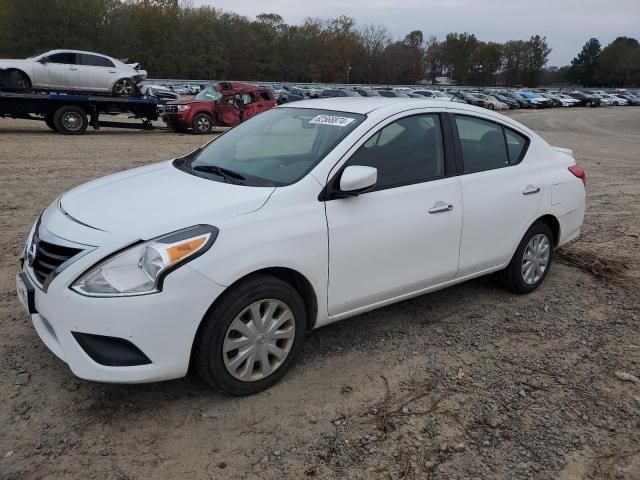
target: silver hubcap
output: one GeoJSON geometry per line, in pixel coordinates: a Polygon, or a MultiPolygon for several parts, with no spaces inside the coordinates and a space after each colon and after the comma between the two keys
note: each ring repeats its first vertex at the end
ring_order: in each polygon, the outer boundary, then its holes
{"type": "Polygon", "coordinates": [[[82,125],[82,119],[80,115],[74,112],[68,112],[63,115],[62,119],[62,123],[64,127],[68,130],[75,131],[80,129],[82,125]]]}
{"type": "Polygon", "coordinates": [[[538,282],[543,275],[548,265],[551,249],[550,242],[547,236],[543,234],[538,234],[531,238],[524,251],[522,262],[522,277],[526,284],[532,285],[538,282]]]}
{"type": "Polygon", "coordinates": [[[206,132],[209,128],[210,124],[209,120],[205,117],[200,117],[197,122],[197,128],[201,131],[206,132]]]}
{"type": "Polygon", "coordinates": [[[120,94],[127,94],[132,92],[132,87],[131,83],[127,80],[121,80],[116,83],[116,92],[120,94]]]}
{"type": "Polygon", "coordinates": [[[272,299],[265,299],[251,304],[235,317],[226,333],[223,346],[223,358],[226,369],[234,378],[244,381],[256,381],[267,377],[280,367],[287,357],[293,345],[295,336],[295,322],[293,314],[289,306],[280,300],[272,299]]]}

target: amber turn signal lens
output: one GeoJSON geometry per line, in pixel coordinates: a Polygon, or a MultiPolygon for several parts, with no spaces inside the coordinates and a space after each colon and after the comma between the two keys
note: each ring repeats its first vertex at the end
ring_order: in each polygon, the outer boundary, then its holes
{"type": "Polygon", "coordinates": [[[170,261],[172,264],[193,253],[203,246],[207,239],[207,237],[203,236],[169,247],[166,251],[170,261]]]}

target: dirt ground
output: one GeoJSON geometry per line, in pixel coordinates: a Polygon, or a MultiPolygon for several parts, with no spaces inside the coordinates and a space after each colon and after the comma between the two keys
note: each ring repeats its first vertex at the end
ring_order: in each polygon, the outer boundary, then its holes
{"type": "Polygon", "coordinates": [[[30,225],[45,206],[70,187],[112,172],[184,154],[205,140],[201,137],[171,133],[104,130],[79,137],[61,137],[35,122],[0,119],[0,479],[179,479],[188,480],[260,478],[463,479],[570,479],[593,478],[640,479],[640,384],[633,380],[640,376],[639,276],[640,268],[640,108],[619,108],[519,111],[511,114],[555,145],[572,148],[588,173],[588,209],[582,238],[563,250],[544,285],[530,296],[512,296],[487,277],[367,314],[310,333],[300,362],[279,385],[253,397],[233,398],[212,392],[195,376],[159,384],[123,386],[80,381],[41,343],[13,292],[18,258],[30,225]]]}

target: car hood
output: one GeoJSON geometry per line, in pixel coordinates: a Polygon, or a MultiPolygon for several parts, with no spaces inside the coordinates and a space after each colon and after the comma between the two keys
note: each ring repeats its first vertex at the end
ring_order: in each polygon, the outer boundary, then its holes
{"type": "Polygon", "coordinates": [[[147,239],[198,224],[216,225],[219,221],[261,209],[276,187],[253,187],[223,183],[192,175],[178,169],[170,162],[163,162],[104,177],[82,185],[64,194],[60,200],[61,210],[73,220],[91,228],[113,233],[130,234],[137,239],[147,239]]]}
{"type": "Polygon", "coordinates": [[[10,67],[33,65],[33,60],[19,59],[0,59],[0,69],[4,69],[10,67]]]}
{"type": "Polygon", "coordinates": [[[212,100],[204,100],[186,99],[183,99],[179,100],[171,101],[170,104],[175,105],[181,105],[200,104],[206,104],[215,102],[212,100]]]}

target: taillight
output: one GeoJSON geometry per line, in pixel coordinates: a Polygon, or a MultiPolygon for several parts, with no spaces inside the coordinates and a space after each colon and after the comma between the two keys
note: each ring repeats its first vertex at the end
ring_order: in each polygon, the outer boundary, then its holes
{"type": "Polygon", "coordinates": [[[573,166],[568,167],[568,170],[575,176],[581,180],[582,180],[583,184],[586,185],[586,173],[585,171],[582,167],[575,165],[573,166]]]}

